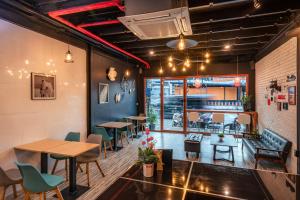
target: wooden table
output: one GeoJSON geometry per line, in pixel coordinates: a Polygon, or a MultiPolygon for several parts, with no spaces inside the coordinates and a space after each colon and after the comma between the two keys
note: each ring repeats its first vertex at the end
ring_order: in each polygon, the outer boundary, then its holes
{"type": "Polygon", "coordinates": [[[118,129],[126,127],[132,125],[132,123],[126,122],[107,122],[105,123],[104,123],[96,125],[97,127],[112,128],[114,129],[114,150],[117,151],[122,148],[124,147],[121,147],[117,146],[118,142],[117,136],[118,137],[117,131],[118,129]]]}
{"type": "Polygon", "coordinates": [[[213,159],[216,160],[225,160],[233,163],[235,162],[234,159],[233,147],[237,147],[237,143],[235,138],[231,135],[224,135],[223,141],[222,139],[221,141],[218,135],[219,134],[211,134],[210,139],[210,144],[213,145],[213,159]],[[223,159],[217,159],[216,156],[216,152],[223,153],[227,153],[231,154],[232,158],[231,160],[222,158],[223,159]],[[229,150],[227,151],[221,150],[217,150],[217,146],[224,146],[229,148],[229,150]]]}
{"type": "Polygon", "coordinates": [[[127,118],[127,119],[136,121],[136,132],[138,138],[138,133],[139,123],[140,121],[144,121],[149,117],[143,116],[130,116],[125,118],[127,118]]]}
{"type": "Polygon", "coordinates": [[[62,193],[65,199],[76,199],[82,194],[90,188],[82,186],[76,184],[76,157],[81,154],[95,148],[99,147],[99,144],[95,144],[80,142],[74,142],[58,140],[50,139],[46,139],[38,141],[27,144],[16,146],[15,149],[25,151],[36,152],[41,153],[41,173],[48,173],[48,154],[56,154],[68,157],[69,159],[69,187],[64,189],[62,193]]]}

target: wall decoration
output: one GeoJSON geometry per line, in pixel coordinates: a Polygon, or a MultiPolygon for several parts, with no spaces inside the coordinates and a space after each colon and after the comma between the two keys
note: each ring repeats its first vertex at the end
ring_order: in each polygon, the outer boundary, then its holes
{"type": "Polygon", "coordinates": [[[121,101],[121,94],[120,93],[116,93],[115,98],[115,102],[118,103],[121,101]]]}
{"type": "Polygon", "coordinates": [[[289,103],[285,102],[283,104],[283,110],[288,110],[288,104],[289,103]]]}
{"type": "Polygon", "coordinates": [[[109,84],[101,83],[99,83],[99,104],[102,104],[109,103],[109,84]]]}
{"type": "Polygon", "coordinates": [[[120,85],[121,88],[123,92],[126,92],[127,88],[128,90],[129,85],[129,81],[125,78],[123,77],[121,82],[120,85]]]}
{"type": "Polygon", "coordinates": [[[271,99],[269,97],[267,100],[267,105],[270,106],[271,104],[271,99]]]}
{"type": "Polygon", "coordinates": [[[117,72],[115,68],[113,67],[111,67],[108,69],[107,76],[110,81],[115,81],[117,77],[117,72]]]}
{"type": "Polygon", "coordinates": [[[289,75],[288,74],[286,82],[291,82],[296,80],[296,76],[293,74],[289,75]]]}
{"type": "Polygon", "coordinates": [[[277,97],[277,101],[280,102],[287,102],[287,94],[283,93],[278,93],[277,97]]]}
{"type": "Polygon", "coordinates": [[[31,96],[32,100],[51,100],[56,99],[56,76],[54,75],[50,75],[35,73],[31,73],[31,96]]]}
{"type": "Polygon", "coordinates": [[[277,110],[280,111],[281,111],[281,102],[277,102],[277,110]]]}
{"type": "Polygon", "coordinates": [[[288,101],[289,105],[296,105],[296,86],[292,86],[288,87],[288,101]]]}
{"type": "Polygon", "coordinates": [[[133,80],[130,85],[129,94],[132,94],[134,92],[136,88],[134,87],[136,87],[135,80],[133,80]]]}

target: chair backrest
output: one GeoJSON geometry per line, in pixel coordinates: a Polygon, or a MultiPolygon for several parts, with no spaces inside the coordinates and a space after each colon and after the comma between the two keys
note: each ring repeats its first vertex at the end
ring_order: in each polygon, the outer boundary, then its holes
{"type": "Polygon", "coordinates": [[[251,119],[250,115],[246,114],[240,114],[239,113],[238,118],[237,120],[239,124],[243,124],[248,125],[251,123],[251,119]]]}
{"type": "Polygon", "coordinates": [[[30,164],[20,163],[16,162],[16,164],[20,171],[21,175],[23,179],[23,185],[25,189],[29,192],[38,193],[46,191],[48,191],[50,187],[46,182],[39,171],[33,166],[30,164]]]}
{"type": "Polygon", "coordinates": [[[96,148],[89,151],[90,152],[94,153],[98,155],[100,155],[102,143],[102,135],[90,134],[88,137],[86,142],[89,143],[95,144],[99,144],[99,148],[96,148]]]}
{"type": "Polygon", "coordinates": [[[189,115],[189,121],[194,122],[194,123],[198,121],[199,119],[199,114],[196,112],[190,112],[189,115]]]}
{"type": "Polygon", "coordinates": [[[224,113],[213,113],[212,120],[213,123],[224,123],[224,113]]]}
{"type": "Polygon", "coordinates": [[[78,132],[69,132],[65,138],[65,141],[74,141],[79,142],[80,140],[80,133],[78,132]]]}
{"type": "Polygon", "coordinates": [[[4,170],[0,167],[0,186],[7,186],[11,184],[12,182],[11,180],[7,175],[4,170]]]}
{"type": "Polygon", "coordinates": [[[110,139],[110,138],[105,128],[101,127],[95,127],[94,130],[94,134],[98,135],[102,135],[102,140],[107,141],[111,140],[110,139]]]}
{"type": "Polygon", "coordinates": [[[145,117],[146,116],[145,113],[139,113],[139,116],[145,117]]]}

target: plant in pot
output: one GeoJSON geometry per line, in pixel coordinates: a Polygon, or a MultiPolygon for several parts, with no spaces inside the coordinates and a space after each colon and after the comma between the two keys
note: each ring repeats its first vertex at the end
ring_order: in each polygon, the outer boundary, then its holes
{"type": "Polygon", "coordinates": [[[138,159],[137,164],[139,164],[143,166],[143,175],[146,177],[152,177],[154,172],[154,165],[158,160],[158,158],[153,148],[154,148],[154,144],[153,137],[148,137],[148,134],[147,137],[146,141],[142,141],[143,148],[139,147],[138,150],[138,159]]]}
{"type": "Polygon", "coordinates": [[[223,141],[224,137],[224,133],[219,133],[218,136],[219,136],[219,140],[222,141],[223,141]]]}
{"type": "Polygon", "coordinates": [[[251,109],[251,96],[245,95],[241,97],[241,101],[243,106],[244,111],[250,111],[251,109]]]}
{"type": "Polygon", "coordinates": [[[149,126],[150,130],[155,130],[155,124],[157,120],[157,117],[153,109],[150,109],[149,113],[148,111],[148,118],[149,126]]]}

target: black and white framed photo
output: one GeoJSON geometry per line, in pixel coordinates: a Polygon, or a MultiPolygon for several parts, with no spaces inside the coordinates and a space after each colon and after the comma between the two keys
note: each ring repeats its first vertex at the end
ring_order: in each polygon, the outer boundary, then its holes
{"type": "Polygon", "coordinates": [[[99,104],[102,104],[109,103],[109,84],[101,83],[99,83],[99,104]]]}
{"type": "Polygon", "coordinates": [[[54,75],[50,75],[38,73],[31,73],[31,96],[32,100],[52,100],[56,99],[56,76],[54,75]]]}

